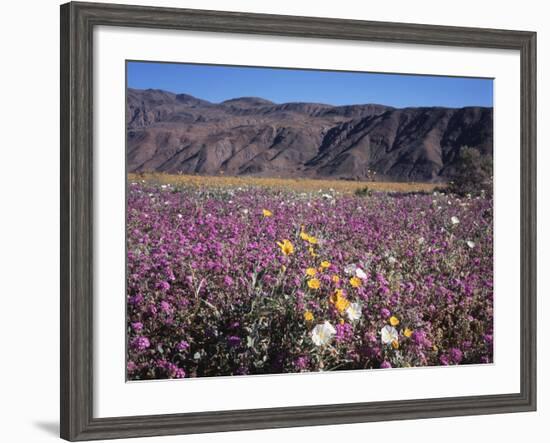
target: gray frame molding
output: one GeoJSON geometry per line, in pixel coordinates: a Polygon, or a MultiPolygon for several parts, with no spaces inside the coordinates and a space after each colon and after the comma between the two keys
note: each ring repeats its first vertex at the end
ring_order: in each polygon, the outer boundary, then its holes
{"type": "Polygon", "coordinates": [[[536,407],[536,33],[531,32],[287,16],[89,3],[69,3],[61,6],[61,196],[61,305],[61,437],[70,441],[274,428],[467,415],[534,411],[536,407]],[[93,418],[93,325],[92,321],[93,289],[93,223],[92,66],[93,27],[98,25],[278,35],[308,38],[322,38],[506,49],[519,50],[521,59],[521,291],[521,392],[517,394],[310,406],[282,408],[103,418],[93,418]]]}

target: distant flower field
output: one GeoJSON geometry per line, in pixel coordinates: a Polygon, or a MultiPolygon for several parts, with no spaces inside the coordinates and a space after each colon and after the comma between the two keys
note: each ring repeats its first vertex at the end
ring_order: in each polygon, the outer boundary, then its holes
{"type": "Polygon", "coordinates": [[[405,194],[374,193],[364,197],[329,189],[257,186],[248,181],[151,183],[131,177],[128,188],[127,229],[127,313],[128,340],[127,371],[129,380],[380,368],[492,363],[493,305],[493,220],[491,198],[458,198],[437,193],[405,194]]]}

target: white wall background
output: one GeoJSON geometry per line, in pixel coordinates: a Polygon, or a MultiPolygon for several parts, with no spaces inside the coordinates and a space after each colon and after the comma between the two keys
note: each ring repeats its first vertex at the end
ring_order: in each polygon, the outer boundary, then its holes
{"type": "MultiPolygon", "coordinates": [[[[58,185],[59,165],[59,2],[52,0],[27,0],[3,4],[0,45],[3,60],[0,69],[0,155],[2,166],[0,174],[0,301],[0,440],[12,442],[31,442],[54,441],[58,434],[58,379],[59,223],[58,185]]],[[[526,440],[541,433],[550,418],[550,392],[545,374],[550,366],[549,329],[544,321],[550,304],[545,296],[550,287],[544,271],[550,264],[550,199],[545,198],[550,182],[549,175],[543,173],[550,164],[550,137],[545,124],[550,118],[550,98],[547,80],[550,69],[550,15],[544,2],[539,0],[497,1],[464,0],[450,3],[433,0],[397,0],[382,2],[281,0],[268,2],[249,0],[193,0],[131,1],[117,0],[122,3],[344,18],[528,30],[538,31],[538,134],[539,196],[538,200],[539,340],[539,411],[535,413],[364,424],[157,438],[146,440],[152,442],[248,442],[289,440],[327,442],[337,440],[431,442],[462,442],[467,439],[507,442],[526,440]]]]}

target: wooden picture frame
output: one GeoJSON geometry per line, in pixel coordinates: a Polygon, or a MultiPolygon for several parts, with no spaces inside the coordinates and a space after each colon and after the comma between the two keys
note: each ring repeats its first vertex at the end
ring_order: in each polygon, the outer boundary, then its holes
{"type": "Polygon", "coordinates": [[[536,410],[536,34],[532,32],[302,17],[87,3],[69,3],[61,6],[61,336],[61,437],[70,441],[304,426],[529,411],[536,410]],[[312,38],[356,40],[518,50],[521,58],[521,331],[521,393],[478,396],[326,405],[126,417],[93,418],[93,240],[92,236],[93,214],[92,76],[93,28],[100,25],[269,35],[312,38]]]}

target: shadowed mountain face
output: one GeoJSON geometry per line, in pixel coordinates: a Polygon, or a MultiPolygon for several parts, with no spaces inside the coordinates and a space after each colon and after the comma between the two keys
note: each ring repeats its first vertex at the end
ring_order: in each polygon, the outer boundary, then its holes
{"type": "Polygon", "coordinates": [[[128,168],[129,172],[154,171],[177,173],[213,175],[217,174],[348,179],[367,179],[369,170],[374,171],[378,180],[408,181],[445,181],[452,177],[460,147],[465,145],[476,148],[486,155],[493,155],[493,108],[469,107],[459,109],[434,107],[398,109],[377,104],[338,106],[313,103],[293,103],[277,104],[258,97],[237,98],[216,104],[185,94],[176,94],[164,91],[127,89],[127,148],[128,168]]]}

